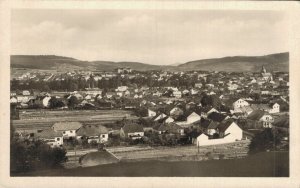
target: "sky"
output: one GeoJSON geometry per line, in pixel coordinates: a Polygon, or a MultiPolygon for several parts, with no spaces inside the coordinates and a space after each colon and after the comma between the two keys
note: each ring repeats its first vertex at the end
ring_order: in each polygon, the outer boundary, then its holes
{"type": "Polygon", "coordinates": [[[158,65],[183,63],[194,60],[241,55],[263,55],[288,51],[287,37],[288,39],[287,17],[284,12],[274,11],[230,10],[80,10],[28,9],[16,9],[12,11],[11,24],[11,54],[16,55],[60,55],[88,61],[100,60],[107,61],[132,61],[158,65]]]}

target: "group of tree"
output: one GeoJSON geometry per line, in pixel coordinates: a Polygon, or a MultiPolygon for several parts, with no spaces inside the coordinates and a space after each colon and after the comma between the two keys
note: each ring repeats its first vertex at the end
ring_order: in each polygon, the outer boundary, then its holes
{"type": "Polygon", "coordinates": [[[57,147],[52,148],[47,144],[42,141],[38,140],[32,141],[27,140],[19,139],[14,132],[13,128],[11,128],[11,132],[10,155],[10,170],[12,175],[26,172],[36,170],[48,169],[57,168],[61,167],[63,162],[67,161],[66,153],[65,149],[57,147]]]}
{"type": "Polygon", "coordinates": [[[259,152],[270,151],[274,151],[278,149],[280,147],[282,138],[283,138],[283,132],[277,129],[267,128],[261,132],[257,133],[252,139],[249,146],[249,154],[254,154],[259,152]]]}

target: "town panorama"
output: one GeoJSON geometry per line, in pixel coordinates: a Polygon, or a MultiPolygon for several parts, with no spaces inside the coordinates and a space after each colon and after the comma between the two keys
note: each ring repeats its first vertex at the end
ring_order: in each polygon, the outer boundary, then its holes
{"type": "MultiPolygon", "coordinates": [[[[142,70],[131,66],[118,67],[110,70],[88,70],[84,68],[71,69],[67,66],[61,69],[45,70],[18,66],[11,69],[10,95],[11,113],[11,175],[18,176],[184,176],[289,176],[289,73],[285,71],[277,71],[272,67],[262,64],[252,71],[193,70],[184,70],[170,68],[142,70]]],[[[38,56],[35,58],[65,58],[56,56],[38,56]]]]}

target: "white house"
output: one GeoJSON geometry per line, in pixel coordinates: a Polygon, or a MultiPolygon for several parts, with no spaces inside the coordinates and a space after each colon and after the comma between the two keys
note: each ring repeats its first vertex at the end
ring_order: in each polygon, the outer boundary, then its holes
{"type": "Polygon", "coordinates": [[[16,97],[11,97],[10,99],[10,103],[17,103],[18,101],[16,97]]]}
{"type": "Polygon", "coordinates": [[[242,99],[239,99],[233,103],[233,109],[235,110],[241,107],[248,106],[250,105],[248,102],[242,99]]]}
{"type": "Polygon", "coordinates": [[[52,97],[46,96],[42,99],[42,103],[43,107],[49,107],[49,102],[51,98],[52,97]]]}
{"type": "Polygon", "coordinates": [[[269,114],[268,113],[261,110],[254,110],[248,117],[248,119],[254,121],[253,123],[256,127],[257,124],[259,127],[268,128],[272,128],[272,125],[274,121],[274,118],[269,114]]]}
{"type": "Polygon", "coordinates": [[[195,87],[200,88],[202,87],[202,83],[195,83],[195,87]]]}
{"type": "Polygon", "coordinates": [[[280,105],[277,103],[273,104],[271,104],[270,107],[269,113],[279,113],[280,111],[280,105]]]}
{"type": "Polygon", "coordinates": [[[219,134],[219,137],[217,138],[212,138],[211,136],[204,134],[199,135],[197,138],[197,146],[201,146],[212,145],[222,144],[231,143],[242,139],[243,137],[243,132],[241,128],[234,122],[232,120],[229,120],[225,121],[220,124],[219,125],[217,129],[219,134]]]}
{"type": "Polygon", "coordinates": [[[42,140],[52,147],[58,147],[63,145],[63,134],[61,132],[57,132],[51,129],[47,129],[40,132],[36,133],[35,137],[39,140],[42,140]]]}
{"type": "Polygon", "coordinates": [[[148,117],[155,117],[157,113],[153,110],[149,109],[148,110],[148,117]]]}
{"type": "Polygon", "coordinates": [[[127,90],[129,88],[126,86],[120,86],[115,90],[118,91],[123,92],[127,90]]]}
{"type": "Polygon", "coordinates": [[[63,134],[63,138],[67,138],[76,137],[76,132],[81,126],[82,128],[82,124],[78,122],[57,122],[59,123],[55,123],[52,127],[52,129],[56,132],[61,132],[63,134]]]}
{"type": "Polygon", "coordinates": [[[22,93],[23,96],[29,96],[30,94],[31,93],[27,90],[23,90],[22,93]]]}
{"type": "Polygon", "coordinates": [[[181,98],[182,96],[182,95],[181,91],[173,91],[173,96],[176,98],[181,98]]]}
{"type": "Polygon", "coordinates": [[[168,117],[167,120],[166,118],[164,122],[166,123],[170,123],[175,121],[172,117],[168,117]]]}
{"type": "Polygon", "coordinates": [[[187,118],[187,123],[191,124],[192,123],[197,122],[195,121],[200,121],[201,117],[201,116],[194,112],[192,112],[187,118]]]}
{"type": "Polygon", "coordinates": [[[108,132],[109,132],[107,128],[103,126],[99,125],[87,125],[80,127],[76,132],[76,137],[78,141],[82,140],[85,136],[87,140],[89,144],[90,143],[93,141],[94,141],[97,143],[104,143],[108,141],[108,132]]]}
{"type": "Polygon", "coordinates": [[[154,121],[157,121],[165,118],[166,116],[167,118],[167,115],[163,113],[160,114],[156,117],[155,117],[154,121]]]}

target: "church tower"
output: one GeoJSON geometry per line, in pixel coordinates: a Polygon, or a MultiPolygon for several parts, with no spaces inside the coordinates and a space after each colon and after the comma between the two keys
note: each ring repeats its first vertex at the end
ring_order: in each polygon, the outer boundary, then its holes
{"type": "Polygon", "coordinates": [[[261,73],[266,73],[267,72],[264,66],[262,66],[261,73]]]}

